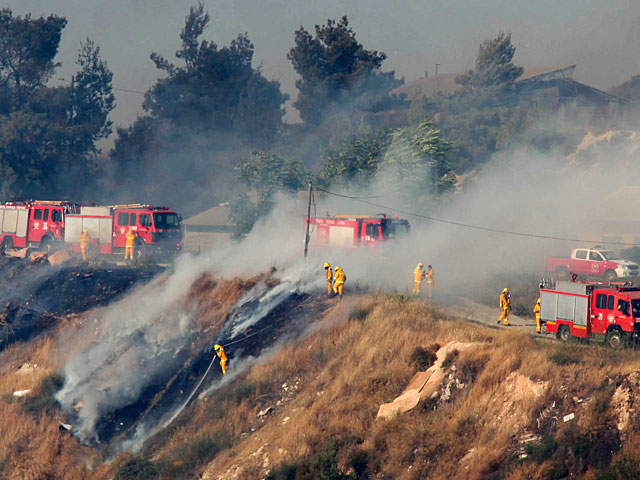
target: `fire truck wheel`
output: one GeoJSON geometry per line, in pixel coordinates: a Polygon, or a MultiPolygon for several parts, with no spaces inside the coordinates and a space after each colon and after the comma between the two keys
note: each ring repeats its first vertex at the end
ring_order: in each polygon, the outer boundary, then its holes
{"type": "Polygon", "coordinates": [[[6,254],[6,250],[13,247],[13,242],[11,238],[7,237],[2,241],[2,242],[0,246],[0,254],[3,256],[7,255],[6,254]]]}
{"type": "Polygon", "coordinates": [[[559,339],[563,342],[568,342],[570,338],[570,330],[568,326],[566,325],[561,325],[558,330],[557,334],[559,339]]]}
{"type": "Polygon", "coordinates": [[[613,349],[620,349],[623,345],[623,340],[621,332],[618,330],[611,330],[607,335],[606,339],[606,343],[613,349]]]}
{"type": "Polygon", "coordinates": [[[50,253],[48,254],[53,253],[54,249],[54,243],[53,239],[49,236],[48,235],[44,237],[43,237],[40,244],[40,249],[45,252],[50,253]]]}
{"type": "Polygon", "coordinates": [[[135,252],[136,259],[137,261],[141,261],[147,258],[146,244],[142,241],[138,240],[136,243],[135,252]]]}
{"type": "Polygon", "coordinates": [[[607,270],[604,275],[604,280],[609,282],[614,281],[617,279],[617,275],[615,271],[611,270],[607,270]]]}
{"type": "Polygon", "coordinates": [[[567,268],[565,267],[558,267],[556,270],[556,280],[564,281],[569,279],[569,272],[567,268]]]}

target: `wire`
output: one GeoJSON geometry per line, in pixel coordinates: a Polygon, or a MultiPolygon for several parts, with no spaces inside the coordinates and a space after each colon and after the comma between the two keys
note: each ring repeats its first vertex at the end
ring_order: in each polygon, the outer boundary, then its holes
{"type": "MultiPolygon", "coordinates": [[[[139,94],[144,95],[145,93],[146,92],[132,90],[120,88],[112,87],[112,90],[117,91],[139,94]]],[[[71,83],[71,81],[61,77],[55,77],[55,79],[59,80],[64,82],[71,83]]]]}
{"type": "Polygon", "coordinates": [[[316,187],[316,189],[323,192],[334,196],[351,199],[362,203],[381,208],[391,210],[432,221],[456,226],[466,228],[497,233],[526,237],[542,239],[575,242],[582,242],[598,244],[606,244],[628,246],[638,246],[631,243],[592,240],[561,237],[506,230],[463,223],[443,219],[420,214],[398,208],[375,203],[364,200],[360,197],[350,196],[336,193],[316,187]]]}

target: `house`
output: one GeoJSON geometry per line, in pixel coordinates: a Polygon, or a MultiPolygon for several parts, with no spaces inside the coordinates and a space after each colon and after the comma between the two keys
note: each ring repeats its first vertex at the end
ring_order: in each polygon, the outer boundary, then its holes
{"type": "Polygon", "coordinates": [[[220,243],[229,241],[235,230],[235,225],[229,218],[229,203],[225,202],[189,218],[185,219],[182,223],[184,231],[184,248],[188,251],[197,251],[206,250],[220,243]]]}
{"type": "MultiPolygon", "coordinates": [[[[523,74],[514,82],[514,88],[519,98],[521,103],[536,106],[555,111],[560,110],[565,113],[575,114],[581,111],[586,111],[593,114],[613,115],[618,113],[630,103],[626,100],[572,79],[576,64],[529,68],[525,68],[523,74]]],[[[438,95],[447,96],[462,88],[455,80],[460,73],[446,73],[430,77],[426,77],[404,84],[391,92],[395,94],[405,94],[408,100],[413,101],[438,95]]]]}

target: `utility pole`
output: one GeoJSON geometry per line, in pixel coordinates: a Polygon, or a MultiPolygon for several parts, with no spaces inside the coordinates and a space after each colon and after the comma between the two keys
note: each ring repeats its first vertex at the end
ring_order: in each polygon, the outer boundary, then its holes
{"type": "Polygon", "coordinates": [[[308,253],[308,247],[310,239],[309,231],[310,229],[310,216],[312,196],[312,183],[310,180],[309,184],[308,195],[308,206],[307,215],[306,228],[304,244],[304,258],[306,258],[308,253]]]}
{"type": "Polygon", "coordinates": [[[439,63],[435,63],[435,75],[439,74],[438,73],[438,68],[440,65],[439,63]]]}

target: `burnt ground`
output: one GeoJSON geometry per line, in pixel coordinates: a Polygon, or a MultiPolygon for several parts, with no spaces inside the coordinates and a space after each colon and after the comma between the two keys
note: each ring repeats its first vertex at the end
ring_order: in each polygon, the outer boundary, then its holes
{"type": "MultiPolygon", "coordinates": [[[[256,357],[277,342],[290,341],[300,336],[309,324],[318,319],[333,303],[327,302],[325,295],[314,295],[303,293],[292,293],[257,323],[232,340],[224,332],[214,338],[208,337],[205,332],[193,343],[190,351],[184,350],[174,356],[169,373],[166,371],[143,391],[136,402],[102,417],[96,425],[96,433],[101,442],[120,441],[133,437],[136,428],[142,424],[157,425],[171,412],[184,403],[190,396],[208,368],[214,355],[212,347],[215,342],[225,345],[225,350],[229,358],[229,364],[232,369],[234,358],[251,356],[256,357]]],[[[223,376],[217,363],[210,371],[199,390],[203,391],[214,382],[223,376]]],[[[244,304],[243,309],[251,308],[251,304],[244,304]]],[[[229,316],[230,320],[234,315],[233,311],[229,316]]]]}
{"type": "Polygon", "coordinates": [[[33,263],[23,259],[0,257],[0,350],[5,348],[10,342],[30,340],[60,323],[66,315],[83,312],[91,308],[107,304],[137,284],[148,281],[164,269],[154,265],[142,268],[128,267],[114,267],[110,265],[66,265],[54,267],[46,263],[33,263]]]}

